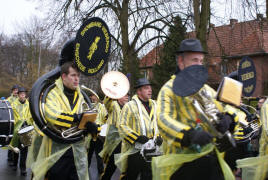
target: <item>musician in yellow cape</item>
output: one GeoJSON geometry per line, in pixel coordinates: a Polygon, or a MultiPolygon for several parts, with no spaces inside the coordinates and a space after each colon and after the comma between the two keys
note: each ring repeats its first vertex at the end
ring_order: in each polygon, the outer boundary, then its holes
{"type": "Polygon", "coordinates": [[[18,87],[18,98],[12,103],[12,107],[14,114],[15,124],[14,128],[13,137],[10,143],[10,144],[13,148],[17,147],[21,151],[18,153],[14,153],[13,151],[13,170],[17,169],[18,160],[20,157],[20,167],[21,175],[24,176],[26,175],[26,161],[28,149],[28,147],[24,147],[21,143],[18,132],[22,127],[33,124],[32,123],[32,118],[29,107],[29,103],[27,99],[26,98],[26,89],[22,87],[18,87]]]}
{"type": "Polygon", "coordinates": [[[11,94],[7,99],[11,105],[12,105],[12,104],[18,97],[18,90],[19,86],[18,85],[14,85],[11,89],[12,93],[11,94]]]}
{"type": "MultiPolygon", "coordinates": [[[[90,135],[86,136],[81,140],[77,142],[69,144],[57,143],[44,134],[43,137],[36,135],[33,140],[29,153],[32,153],[31,159],[27,165],[31,167],[33,174],[33,179],[40,180],[46,179],[50,180],[63,179],[67,180],[70,179],[89,180],[87,150],[91,137],[90,135]]],[[[74,56],[74,39],[67,41],[62,50],[60,63],[61,67],[61,76],[56,80],[54,88],[47,94],[44,110],[45,119],[50,125],[59,130],[63,130],[78,125],[82,117],[82,113],[85,107],[83,105],[84,99],[79,86],[80,78],[80,74],[73,62],[74,56]]],[[[87,121],[85,135],[89,133],[97,134],[97,124],[87,121]]]]}
{"type": "Polygon", "coordinates": [[[104,100],[104,104],[108,112],[107,127],[107,132],[104,144],[103,149],[100,153],[100,155],[103,159],[104,163],[106,163],[106,166],[102,175],[100,179],[103,180],[107,180],[111,179],[112,176],[116,169],[115,161],[114,160],[114,154],[120,153],[121,151],[121,143],[122,139],[121,138],[118,131],[119,126],[119,122],[121,115],[121,111],[124,105],[128,102],[129,96],[127,93],[126,95],[121,98],[117,100],[116,99],[112,99],[106,96],[104,100]]]}
{"type": "Polygon", "coordinates": [[[259,143],[260,145],[259,152],[259,156],[257,157],[247,158],[239,160],[237,160],[238,168],[242,168],[242,178],[246,180],[264,180],[268,178],[268,127],[268,98],[263,104],[261,108],[261,111],[260,115],[262,127],[261,136],[259,143]]]}
{"type": "MultiPolygon", "coordinates": [[[[98,174],[100,175],[102,174],[104,169],[103,165],[103,161],[99,154],[103,148],[103,137],[99,136],[96,138],[91,139],[90,144],[90,146],[88,150],[88,165],[90,168],[93,153],[95,152],[95,155],[97,160],[97,164],[98,174]]],[[[98,114],[96,118],[96,123],[99,127],[100,130],[101,128],[101,126],[105,124],[107,120],[107,111],[105,107],[101,102],[98,95],[94,93],[92,94],[90,94],[89,98],[90,98],[92,106],[98,111],[98,114]]]]}
{"type": "MultiPolygon", "coordinates": [[[[158,106],[157,113],[157,123],[160,134],[163,139],[163,147],[164,155],[153,158],[152,166],[153,174],[153,179],[161,180],[172,179],[204,179],[211,180],[215,179],[219,180],[222,179],[235,180],[232,172],[221,156],[215,145],[209,126],[198,118],[200,114],[195,108],[188,94],[189,92],[193,94],[200,89],[211,95],[213,102],[219,111],[223,112],[225,107],[215,100],[216,92],[210,87],[204,83],[208,79],[197,73],[205,71],[205,69],[202,65],[204,60],[205,52],[202,47],[200,41],[196,39],[186,39],[181,42],[176,59],[178,71],[176,76],[172,76],[170,80],[162,87],[158,95],[157,102],[158,106]],[[186,77],[195,77],[188,81],[186,77]],[[187,72],[182,75],[182,71],[187,72]],[[188,85],[193,85],[192,87],[188,85]]],[[[216,128],[222,134],[236,125],[237,117],[222,112],[219,116],[220,122],[216,128]]]]}
{"type": "Polygon", "coordinates": [[[162,145],[162,140],[158,132],[156,122],[156,105],[155,101],[151,99],[152,91],[150,83],[146,78],[142,78],[137,81],[135,88],[136,88],[136,95],[133,96],[131,101],[125,104],[122,110],[119,125],[119,132],[122,139],[122,147],[121,151],[120,158],[116,158],[116,163],[121,171],[122,175],[122,179],[136,180],[139,174],[141,179],[142,180],[149,180],[152,178],[151,169],[151,163],[146,161],[143,156],[141,152],[145,144],[151,142],[155,145],[153,147],[162,145]]]}

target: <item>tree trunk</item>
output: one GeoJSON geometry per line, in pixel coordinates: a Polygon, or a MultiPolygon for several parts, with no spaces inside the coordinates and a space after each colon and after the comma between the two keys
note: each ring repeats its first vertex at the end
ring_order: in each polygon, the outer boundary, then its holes
{"type": "Polygon", "coordinates": [[[210,17],[210,0],[201,0],[201,12],[199,11],[200,7],[197,7],[198,3],[200,6],[200,1],[198,0],[194,0],[194,15],[195,19],[196,35],[197,39],[199,39],[200,40],[203,47],[206,52],[207,50],[207,30],[208,24],[210,17]],[[198,20],[199,17],[199,22],[198,20]]]}

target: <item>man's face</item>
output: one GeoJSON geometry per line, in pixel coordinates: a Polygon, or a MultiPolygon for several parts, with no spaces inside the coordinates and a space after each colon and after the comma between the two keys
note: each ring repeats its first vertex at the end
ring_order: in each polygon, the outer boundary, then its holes
{"type": "Polygon", "coordinates": [[[260,110],[262,106],[265,101],[264,97],[263,99],[262,97],[258,102],[258,107],[260,110]]]}
{"type": "Polygon", "coordinates": [[[129,100],[129,97],[127,93],[126,95],[119,99],[118,100],[118,101],[122,106],[126,104],[129,100]]]}
{"type": "Polygon", "coordinates": [[[137,93],[138,97],[142,100],[145,101],[149,101],[147,100],[151,99],[152,95],[152,89],[150,85],[147,85],[143,86],[139,88],[138,87],[137,93]]]}
{"type": "Polygon", "coordinates": [[[18,89],[16,88],[12,90],[13,97],[14,96],[18,96],[18,89]]]}
{"type": "Polygon", "coordinates": [[[197,52],[186,52],[184,53],[183,54],[183,55],[178,56],[177,61],[178,67],[179,65],[180,70],[182,70],[187,67],[194,65],[203,65],[204,55],[203,53],[197,52]]]}
{"type": "Polygon", "coordinates": [[[69,67],[69,73],[67,74],[63,73],[62,76],[63,84],[68,88],[74,90],[79,86],[80,77],[80,73],[75,69],[71,67],[69,67]]]}
{"type": "Polygon", "coordinates": [[[20,92],[19,94],[18,92],[18,97],[20,101],[25,101],[26,97],[26,93],[24,92],[20,92]]]}

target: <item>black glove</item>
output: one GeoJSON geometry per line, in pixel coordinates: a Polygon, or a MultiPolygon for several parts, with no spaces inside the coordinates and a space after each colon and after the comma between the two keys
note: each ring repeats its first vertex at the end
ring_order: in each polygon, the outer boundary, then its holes
{"type": "Polygon", "coordinates": [[[81,114],[74,114],[74,121],[72,122],[76,123],[77,121],[79,124],[83,116],[83,113],[79,113],[81,114]]]}
{"type": "Polygon", "coordinates": [[[93,134],[97,134],[98,132],[98,125],[96,123],[92,122],[91,123],[90,121],[86,123],[85,126],[86,127],[85,132],[86,134],[90,133],[93,134]]]}
{"type": "Polygon", "coordinates": [[[145,144],[148,140],[149,142],[149,138],[143,135],[141,136],[139,136],[136,141],[137,142],[142,143],[140,144],[145,144]]]}
{"type": "Polygon", "coordinates": [[[247,128],[246,126],[243,130],[244,135],[245,135],[252,132],[253,130],[249,125],[247,128]]]}
{"type": "Polygon", "coordinates": [[[156,145],[160,146],[162,144],[163,140],[162,138],[158,136],[155,140],[156,145]]]}
{"type": "Polygon", "coordinates": [[[217,115],[219,118],[219,122],[216,126],[216,128],[219,132],[224,133],[228,130],[229,130],[230,126],[233,121],[233,117],[231,115],[227,114],[218,113],[217,115]]]}
{"type": "Polygon", "coordinates": [[[193,144],[197,144],[201,146],[205,145],[211,142],[213,137],[212,136],[211,134],[202,130],[197,130],[191,129],[188,131],[184,131],[184,136],[182,140],[181,145],[186,147],[191,145],[193,144]]]}

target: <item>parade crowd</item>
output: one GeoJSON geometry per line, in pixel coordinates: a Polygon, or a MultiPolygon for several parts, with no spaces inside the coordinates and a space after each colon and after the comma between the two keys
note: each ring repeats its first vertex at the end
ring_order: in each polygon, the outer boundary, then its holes
{"type": "MultiPolygon", "coordinates": [[[[89,93],[91,108],[97,111],[96,120],[86,122],[83,132],[83,138],[73,143],[59,143],[44,133],[36,125],[31,113],[26,88],[14,85],[11,90],[11,96],[5,99],[11,104],[15,120],[14,125],[13,136],[8,146],[8,163],[15,172],[18,166],[22,177],[27,175],[26,167],[31,169],[31,179],[38,180],[90,180],[89,169],[93,153],[95,153],[97,161],[97,173],[100,180],[110,180],[118,167],[120,171],[120,179],[131,180],[139,179],[144,180],[156,179],[160,180],[194,180],[198,179],[211,180],[229,180],[241,177],[246,170],[238,167],[236,160],[247,158],[259,158],[266,157],[268,153],[268,139],[267,135],[268,129],[268,100],[264,97],[260,97],[256,113],[254,119],[237,107],[221,102],[216,98],[217,92],[206,84],[207,78],[206,69],[203,64],[206,53],[203,49],[199,40],[195,39],[185,39],[181,43],[176,55],[177,71],[162,87],[156,100],[152,99],[152,87],[148,79],[140,78],[135,84],[135,94],[131,97],[129,93],[118,99],[106,96],[103,100],[95,93],[89,93]],[[192,95],[199,92],[200,99],[205,98],[206,102],[213,107],[213,111],[207,110],[205,115],[198,111],[194,103],[199,97],[192,95]],[[30,126],[33,127],[30,144],[22,143],[18,132],[30,126]],[[248,138],[247,134],[253,131],[252,127],[241,123],[250,124],[253,120],[258,122],[260,127],[253,137],[248,138]],[[214,118],[216,123],[211,122],[203,117],[214,118]]],[[[73,62],[74,54],[74,45],[70,42],[63,47],[60,59],[60,77],[56,80],[54,85],[46,95],[46,99],[42,103],[43,111],[42,115],[50,128],[60,132],[73,127],[77,127],[86,116],[85,109],[86,100],[80,86],[80,73],[73,62]]],[[[266,179],[268,167],[267,162],[258,173],[258,179],[266,179]]]]}

